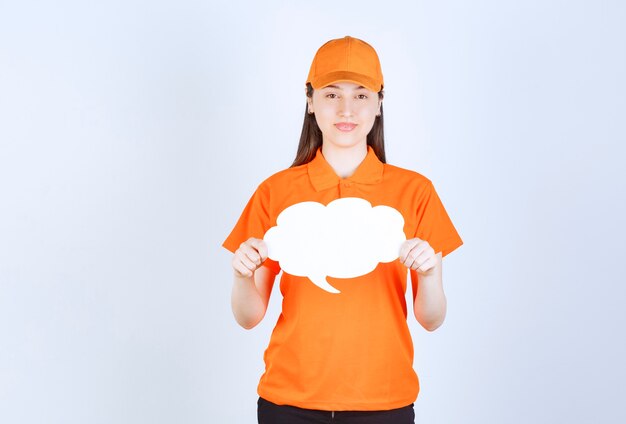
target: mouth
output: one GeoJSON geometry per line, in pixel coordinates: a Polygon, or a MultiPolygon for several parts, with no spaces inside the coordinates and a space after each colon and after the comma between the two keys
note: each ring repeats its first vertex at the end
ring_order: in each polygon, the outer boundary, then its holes
{"type": "Polygon", "coordinates": [[[357,125],[358,124],[343,122],[335,124],[335,126],[336,128],[343,132],[349,132],[353,130],[357,125]]]}

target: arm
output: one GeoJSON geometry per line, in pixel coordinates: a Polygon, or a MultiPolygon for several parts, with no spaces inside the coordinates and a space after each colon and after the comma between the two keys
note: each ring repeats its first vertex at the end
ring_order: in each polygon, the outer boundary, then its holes
{"type": "Polygon", "coordinates": [[[231,295],[231,305],[234,316],[239,325],[246,329],[250,329],[256,326],[263,318],[266,312],[274,281],[276,276],[269,268],[261,265],[267,257],[267,249],[263,240],[251,238],[240,246],[235,252],[232,262],[234,273],[233,287],[231,295]]]}
{"type": "Polygon", "coordinates": [[[234,316],[239,325],[246,329],[250,329],[256,326],[263,318],[266,312],[273,284],[275,280],[275,276],[269,268],[262,266],[254,272],[254,276],[244,277],[234,276],[233,287],[231,297],[231,304],[234,316]]]}
{"type": "Polygon", "coordinates": [[[433,331],[442,325],[446,315],[447,307],[447,302],[443,288],[442,281],[442,260],[441,251],[435,255],[435,265],[431,270],[426,273],[421,273],[415,270],[411,269],[410,273],[413,284],[414,310],[414,314],[418,322],[428,331],[433,331]]]}
{"type": "Polygon", "coordinates": [[[413,290],[414,306],[413,304],[414,314],[418,322],[428,331],[434,331],[443,323],[446,314],[447,302],[443,289],[442,280],[442,252],[435,254],[434,250],[427,241],[417,238],[406,240],[401,247],[399,258],[401,262],[410,269],[413,290]]]}

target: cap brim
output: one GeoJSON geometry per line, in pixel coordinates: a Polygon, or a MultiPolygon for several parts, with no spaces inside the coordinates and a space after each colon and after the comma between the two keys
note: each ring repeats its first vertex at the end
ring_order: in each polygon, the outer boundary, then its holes
{"type": "Polygon", "coordinates": [[[336,71],[338,72],[333,72],[312,80],[310,82],[314,89],[320,89],[335,82],[344,81],[352,82],[363,86],[369,90],[375,92],[379,92],[382,88],[382,82],[374,80],[373,78],[358,73],[343,71],[336,71]]]}

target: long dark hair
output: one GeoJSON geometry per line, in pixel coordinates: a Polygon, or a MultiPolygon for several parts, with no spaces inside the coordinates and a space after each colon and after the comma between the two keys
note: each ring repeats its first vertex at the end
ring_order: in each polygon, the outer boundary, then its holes
{"type": "MultiPolygon", "coordinates": [[[[305,164],[313,160],[318,149],[322,144],[322,133],[316,121],[315,114],[308,114],[308,101],[305,107],[305,112],[303,126],[296,157],[291,167],[305,164]]],[[[377,116],[372,128],[367,136],[367,145],[371,146],[373,150],[381,162],[386,163],[384,143],[384,127],[383,106],[381,103],[380,110],[380,116],[377,116]]],[[[306,97],[312,98],[313,92],[313,88],[311,84],[307,83],[306,97]]],[[[383,88],[378,93],[379,99],[383,99],[383,88]]]]}

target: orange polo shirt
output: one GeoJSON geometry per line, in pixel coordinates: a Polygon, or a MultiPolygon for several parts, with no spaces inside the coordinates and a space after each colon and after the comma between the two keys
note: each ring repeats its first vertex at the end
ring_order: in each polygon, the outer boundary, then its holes
{"type": "MultiPolygon", "coordinates": [[[[408,269],[397,260],[379,264],[373,272],[353,278],[326,278],[341,293],[331,293],[316,286],[308,278],[282,273],[280,288],[283,299],[281,312],[264,355],[265,369],[258,386],[258,395],[274,403],[321,410],[385,410],[403,407],[416,401],[419,390],[419,380],[413,368],[413,343],[407,323],[407,305],[405,299],[408,269]]],[[[380,162],[369,145],[368,153],[351,177],[339,178],[323,156],[320,148],[311,162],[278,172],[261,183],[247,204],[234,228],[222,246],[234,253],[241,243],[251,237],[262,239],[268,229],[275,226],[278,215],[286,208],[299,202],[314,201],[326,205],[337,198],[356,197],[366,199],[374,206],[385,205],[395,208],[405,218],[404,233],[408,239],[417,237],[428,241],[435,251],[445,256],[463,244],[430,180],[419,173],[380,162]]],[[[280,264],[268,258],[263,264],[277,274],[281,271],[280,264]]],[[[310,231],[315,232],[315,222],[310,222],[310,231]]]]}

